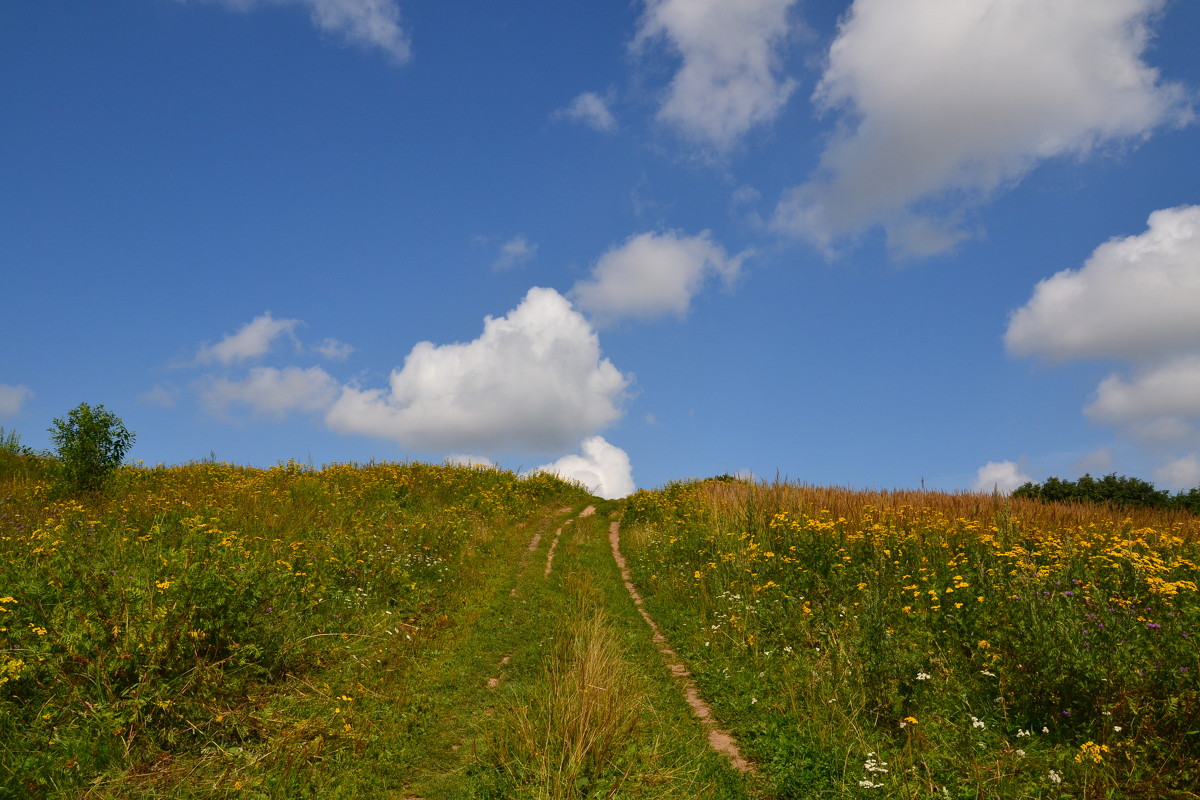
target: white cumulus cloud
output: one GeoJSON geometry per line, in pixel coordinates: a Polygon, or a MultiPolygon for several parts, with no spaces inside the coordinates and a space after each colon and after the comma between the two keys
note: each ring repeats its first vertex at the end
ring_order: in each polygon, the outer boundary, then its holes
{"type": "Polygon", "coordinates": [[[725,152],[754,126],[772,121],[784,106],[796,84],[779,73],[780,52],[789,31],[788,13],[795,0],[646,0],[632,48],[642,50],[651,40],[665,40],[682,60],[657,115],[660,120],[676,127],[686,137],[725,152]]]}
{"type": "Polygon", "coordinates": [[[16,385],[0,384],[0,417],[14,417],[19,413],[23,405],[35,395],[28,386],[21,384],[16,385]]]}
{"type": "Polygon", "coordinates": [[[896,252],[919,255],[945,250],[966,235],[960,228],[959,213],[1020,179],[1042,160],[1061,155],[1083,156],[1107,142],[1138,140],[1162,124],[1186,122],[1192,117],[1181,86],[1160,80],[1159,72],[1142,61],[1153,21],[1165,0],[856,0],[842,22],[812,100],[822,111],[839,114],[845,127],[829,143],[811,180],[786,192],[775,213],[775,226],[826,247],[836,240],[882,223],[896,252]]]}
{"type": "Polygon", "coordinates": [[[196,359],[197,363],[206,364],[217,362],[224,365],[260,357],[267,353],[275,339],[284,335],[291,335],[294,329],[302,324],[300,320],[290,319],[275,319],[270,312],[266,312],[245,325],[235,333],[226,335],[221,341],[213,345],[205,345],[199,349],[196,359]]]}
{"type": "Polygon", "coordinates": [[[623,498],[635,490],[630,459],[625,451],[609,443],[599,435],[586,438],[581,445],[582,453],[563,456],[553,463],[534,468],[531,472],[548,472],[557,474],[565,479],[579,482],[595,495],[607,499],[623,498]]]}
{"type": "Polygon", "coordinates": [[[213,378],[204,383],[200,400],[210,411],[224,417],[233,405],[246,405],[257,415],[280,418],[293,411],[317,412],[328,409],[337,397],[338,387],[336,380],[319,367],[303,368],[291,366],[281,369],[270,367],[254,367],[243,379],[213,378]]]}
{"type": "Polygon", "coordinates": [[[616,420],[630,380],[601,355],[599,338],[585,318],[555,290],[536,287],[505,317],[486,317],[482,334],[472,342],[438,345],[425,341],[414,346],[401,368],[393,370],[387,390],[345,387],[326,415],[326,423],[336,431],[388,438],[413,449],[482,452],[517,450],[525,452],[560,452],[616,420]]]}
{"type": "Polygon", "coordinates": [[[583,124],[603,133],[611,133],[617,130],[618,124],[610,109],[608,100],[594,92],[585,92],[575,97],[567,106],[553,113],[554,119],[564,119],[583,124]]]}
{"type": "Polygon", "coordinates": [[[411,40],[400,23],[400,10],[395,0],[209,0],[242,12],[268,6],[298,6],[308,11],[312,23],[322,31],[340,36],[354,45],[378,48],[389,54],[396,62],[403,63],[411,59],[411,40]]]}
{"type": "Polygon", "coordinates": [[[1038,283],[1029,302],[1012,315],[1004,340],[1009,351],[1017,355],[1043,354],[1054,360],[1091,357],[1133,359],[1154,358],[1188,351],[1200,353],[1200,205],[1154,211],[1149,218],[1147,231],[1138,235],[1114,239],[1098,247],[1081,269],[1062,271],[1038,283]]]}
{"type": "Polygon", "coordinates": [[[1002,461],[998,462],[989,462],[978,469],[973,490],[979,492],[998,492],[1002,494],[1008,494],[1023,484],[1032,480],[1029,476],[1025,474],[1018,464],[1012,461],[1002,461]]]}
{"type": "MultiPolygon", "coordinates": [[[[1054,361],[1090,358],[1117,359],[1126,366],[1102,379],[1084,413],[1095,423],[1111,427],[1159,456],[1200,445],[1200,206],[1188,206],[1152,212],[1145,233],[1109,241],[1099,246],[1080,269],[1062,271],[1037,284],[1028,303],[1012,314],[1005,336],[1006,348],[1017,356],[1043,355],[1054,361]]],[[[1159,470],[1175,487],[1196,453],[1164,463],[1159,470]]]]}
{"type": "Polygon", "coordinates": [[[710,277],[717,277],[729,286],[738,278],[743,260],[751,254],[747,251],[732,257],[705,231],[694,237],[675,232],[638,234],[603,254],[594,267],[590,278],[577,283],[570,294],[581,308],[602,321],[626,317],[646,319],[672,314],[683,318],[689,309],[692,299],[710,277]]]}

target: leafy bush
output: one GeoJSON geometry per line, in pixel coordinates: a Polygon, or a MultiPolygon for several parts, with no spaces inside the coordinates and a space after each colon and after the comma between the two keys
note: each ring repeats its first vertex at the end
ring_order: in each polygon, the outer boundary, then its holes
{"type": "Polygon", "coordinates": [[[62,488],[72,492],[87,492],[100,490],[118,468],[134,441],[135,435],[126,429],[119,417],[106,410],[102,404],[92,407],[82,402],[64,418],[56,418],[52,427],[48,429],[60,460],[60,479],[62,488]]]}

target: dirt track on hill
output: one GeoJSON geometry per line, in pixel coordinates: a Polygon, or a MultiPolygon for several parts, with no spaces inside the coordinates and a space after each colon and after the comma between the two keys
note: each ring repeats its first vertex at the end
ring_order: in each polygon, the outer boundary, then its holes
{"type": "Polygon", "coordinates": [[[623,582],[639,612],[652,631],[652,638],[659,651],[663,656],[668,668],[680,681],[686,701],[707,730],[709,742],[713,749],[728,758],[735,768],[744,773],[755,772],[753,765],[741,755],[737,742],[730,733],[719,726],[710,708],[701,695],[690,672],[662,633],[660,628],[645,608],[644,603],[633,582],[625,560],[620,551],[619,522],[613,521],[610,525],[609,537],[614,558],[620,571],[623,582]]]}

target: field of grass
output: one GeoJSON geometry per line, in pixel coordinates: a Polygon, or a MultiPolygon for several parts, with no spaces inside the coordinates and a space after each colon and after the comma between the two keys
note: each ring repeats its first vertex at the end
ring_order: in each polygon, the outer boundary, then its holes
{"type": "Polygon", "coordinates": [[[718,480],[676,484],[607,504],[552,476],[522,477],[501,469],[413,464],[246,467],[209,463],[157,468],[123,467],[104,493],[57,497],[44,458],[0,452],[0,798],[819,798],[1188,798],[1200,783],[1199,519],[1187,514],[1132,514],[979,495],[871,493],[718,480]],[[723,726],[735,735],[756,771],[743,775],[712,749],[622,582],[606,537],[620,519],[621,547],[648,607],[723,726]]]}
{"type": "Polygon", "coordinates": [[[1200,780],[1200,568],[1200,520],[1189,514],[1129,513],[1093,506],[1046,505],[996,496],[913,492],[877,493],[706,480],[636,494],[625,501],[626,554],[651,609],[749,755],[761,765],[773,797],[1006,798],[1196,798],[1200,780]]]}

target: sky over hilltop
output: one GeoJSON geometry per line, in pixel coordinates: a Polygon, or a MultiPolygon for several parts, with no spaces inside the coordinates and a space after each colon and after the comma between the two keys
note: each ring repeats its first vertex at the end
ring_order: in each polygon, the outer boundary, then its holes
{"type": "Polygon", "coordinates": [[[730,473],[857,487],[1008,490],[1026,480],[1119,472],[1179,490],[1200,484],[1200,3],[1174,0],[639,0],[629,3],[434,3],[406,0],[47,0],[0,7],[0,263],[8,302],[0,321],[0,424],[33,447],[49,447],[48,425],[80,402],[102,403],[138,434],[132,458],[171,465],[206,458],[264,466],[283,461],[441,460],[560,471],[611,497],[678,479],[730,473]]]}

